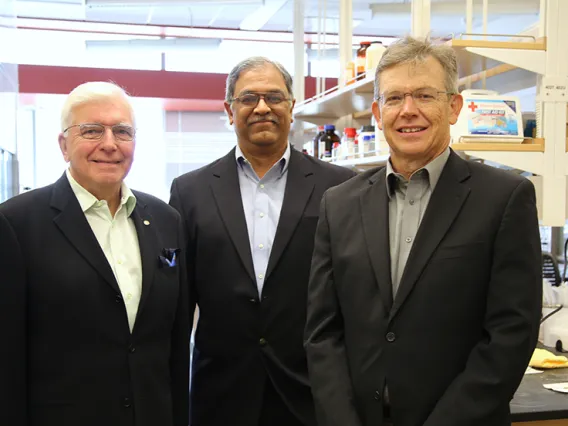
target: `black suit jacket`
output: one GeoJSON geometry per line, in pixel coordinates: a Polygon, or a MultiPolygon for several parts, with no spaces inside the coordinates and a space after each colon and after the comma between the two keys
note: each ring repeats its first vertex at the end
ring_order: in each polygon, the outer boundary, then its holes
{"type": "Polygon", "coordinates": [[[183,265],[171,268],[161,267],[158,258],[164,248],[182,248],[179,214],[168,205],[149,195],[136,192],[137,204],[132,214],[139,240],[143,273],[142,293],[134,328],[131,335],[121,293],[110,266],[85,217],[65,175],[55,184],[17,196],[0,205],[0,266],[2,284],[0,288],[0,335],[3,341],[0,356],[0,425],[14,426],[188,426],[189,325],[183,265]]]}
{"type": "Polygon", "coordinates": [[[320,200],[325,190],[353,176],[353,172],[321,162],[292,149],[283,204],[266,274],[261,301],[259,297],[254,273],[249,239],[240,191],[234,148],[230,153],[208,166],[175,179],[172,186],[171,204],[178,209],[185,221],[190,289],[190,313],[199,305],[199,315],[193,355],[191,391],[191,426],[254,426],[258,424],[265,381],[268,376],[291,410],[305,425],[314,425],[315,421],[303,342],[307,288],[311,256],[320,200]]]}
{"type": "Polygon", "coordinates": [[[432,195],[414,242],[396,297],[393,302],[390,266],[388,206],[384,168],[367,172],[329,191],[324,197],[316,238],[309,289],[306,346],[319,426],[381,426],[383,419],[383,388],[388,384],[393,421],[396,426],[502,426],[510,424],[509,403],[522,377],[536,343],[541,311],[541,251],[534,188],[530,181],[522,177],[462,159],[452,152],[432,195]]]}

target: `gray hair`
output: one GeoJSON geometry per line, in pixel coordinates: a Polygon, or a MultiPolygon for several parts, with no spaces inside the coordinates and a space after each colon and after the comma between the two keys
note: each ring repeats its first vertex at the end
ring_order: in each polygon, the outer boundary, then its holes
{"type": "Polygon", "coordinates": [[[458,74],[457,57],[453,49],[449,46],[442,44],[437,45],[432,43],[428,37],[421,39],[407,36],[390,44],[383,55],[377,67],[375,75],[374,94],[375,99],[378,99],[380,94],[379,81],[380,74],[387,69],[400,64],[409,63],[415,64],[426,60],[431,56],[440,63],[444,70],[445,88],[447,92],[454,93],[458,93],[458,74]]]}
{"type": "Polygon", "coordinates": [[[255,57],[250,57],[238,63],[230,72],[226,81],[226,86],[225,101],[230,104],[233,100],[236,83],[242,73],[249,70],[254,69],[262,68],[268,65],[272,65],[279,71],[283,78],[289,95],[293,96],[292,92],[293,81],[291,76],[287,70],[280,63],[261,56],[253,56],[255,57]]]}
{"type": "Polygon", "coordinates": [[[121,98],[126,104],[130,110],[131,115],[134,127],[135,121],[133,108],[131,102],[130,97],[124,89],[114,83],[108,82],[88,82],[80,85],[73,89],[67,97],[62,109],[61,116],[61,130],[62,132],[70,126],[73,121],[73,112],[75,108],[88,102],[111,100],[121,98]]]}

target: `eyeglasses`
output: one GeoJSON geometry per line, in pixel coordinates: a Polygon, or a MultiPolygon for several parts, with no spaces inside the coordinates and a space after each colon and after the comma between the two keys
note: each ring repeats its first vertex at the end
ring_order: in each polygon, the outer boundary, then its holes
{"type": "Polygon", "coordinates": [[[237,101],[247,107],[256,107],[261,99],[262,98],[268,106],[273,107],[278,106],[284,102],[291,100],[281,93],[275,92],[273,93],[248,93],[243,95],[239,97],[232,98],[230,102],[237,101]]]}
{"type": "Polygon", "coordinates": [[[453,95],[453,92],[440,91],[432,88],[423,88],[410,92],[387,92],[379,96],[378,100],[385,107],[392,108],[399,107],[404,103],[406,96],[410,95],[415,103],[420,106],[425,106],[433,104],[439,99],[439,94],[453,95]]]}
{"type": "Polygon", "coordinates": [[[128,142],[133,140],[135,136],[135,129],[131,126],[119,124],[112,126],[107,126],[96,123],[89,123],[85,124],[71,125],[62,132],[65,133],[70,129],[75,127],[79,127],[80,136],[85,139],[90,140],[100,140],[103,136],[107,127],[111,128],[114,136],[115,140],[128,142]]]}

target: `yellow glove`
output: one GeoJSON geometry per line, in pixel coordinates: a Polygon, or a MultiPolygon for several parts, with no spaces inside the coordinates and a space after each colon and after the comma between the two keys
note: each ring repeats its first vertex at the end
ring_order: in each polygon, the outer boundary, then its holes
{"type": "Polygon", "coordinates": [[[529,363],[529,367],[545,369],[554,368],[561,368],[568,367],[568,359],[564,356],[557,356],[547,350],[536,348],[533,354],[529,363]]]}

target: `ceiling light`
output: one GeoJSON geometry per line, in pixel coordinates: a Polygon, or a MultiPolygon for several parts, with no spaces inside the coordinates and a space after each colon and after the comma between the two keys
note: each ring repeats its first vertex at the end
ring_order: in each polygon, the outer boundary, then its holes
{"type": "Polygon", "coordinates": [[[86,7],[91,8],[112,8],[135,7],[149,7],[153,6],[166,7],[179,7],[190,6],[198,4],[215,5],[242,5],[246,4],[263,5],[265,0],[85,0],[86,7]]]}
{"type": "Polygon", "coordinates": [[[133,51],[156,52],[182,51],[201,50],[214,50],[218,48],[222,40],[209,38],[170,38],[166,39],[154,39],[110,40],[88,40],[85,42],[87,51],[99,51],[103,52],[114,51],[133,52],[133,51]]]}

